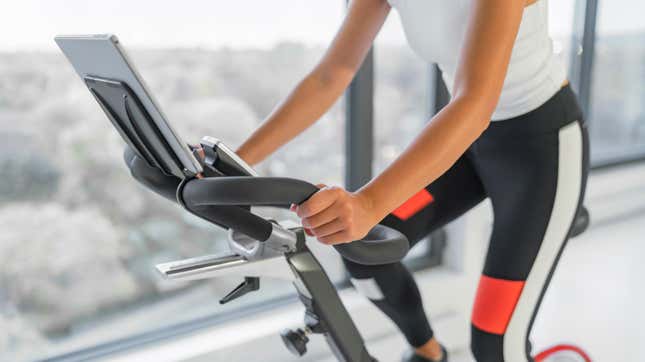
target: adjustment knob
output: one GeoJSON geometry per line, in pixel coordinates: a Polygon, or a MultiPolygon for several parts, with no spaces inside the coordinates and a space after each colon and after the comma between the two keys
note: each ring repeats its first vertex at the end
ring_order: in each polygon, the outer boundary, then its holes
{"type": "Polygon", "coordinates": [[[300,329],[294,330],[286,329],[281,332],[281,336],[284,343],[289,351],[298,356],[303,356],[307,350],[306,345],[309,341],[307,334],[304,330],[300,329]]]}

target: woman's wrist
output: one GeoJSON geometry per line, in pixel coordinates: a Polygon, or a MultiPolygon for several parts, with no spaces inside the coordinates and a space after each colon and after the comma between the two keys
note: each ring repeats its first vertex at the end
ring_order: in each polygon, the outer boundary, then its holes
{"type": "Polygon", "coordinates": [[[378,195],[372,188],[366,186],[353,193],[360,201],[364,208],[372,220],[368,220],[374,224],[376,224],[379,222],[389,214],[389,211],[383,204],[380,197],[378,195]]]}

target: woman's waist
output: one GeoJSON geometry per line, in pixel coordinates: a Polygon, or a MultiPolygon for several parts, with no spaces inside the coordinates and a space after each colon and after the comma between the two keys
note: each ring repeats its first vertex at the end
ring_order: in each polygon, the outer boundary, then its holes
{"type": "MultiPolygon", "coordinates": [[[[498,121],[516,117],[536,109],[546,102],[566,84],[566,71],[564,65],[553,55],[549,55],[546,60],[536,64],[509,64],[499,99],[491,120],[498,121]]],[[[451,92],[451,87],[454,83],[455,66],[443,63],[439,65],[445,83],[451,92]]]]}
{"type": "Polygon", "coordinates": [[[516,138],[521,141],[521,135],[531,136],[556,132],[563,127],[575,121],[583,121],[582,112],[576,96],[568,82],[564,86],[560,87],[556,93],[540,106],[530,111],[515,117],[492,122],[480,138],[481,143],[486,143],[486,138],[497,139],[503,137],[516,138]]]}

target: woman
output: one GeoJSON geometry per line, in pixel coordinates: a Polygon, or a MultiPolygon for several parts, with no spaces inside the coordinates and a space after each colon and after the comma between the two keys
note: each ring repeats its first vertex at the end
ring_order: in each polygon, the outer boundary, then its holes
{"type": "MultiPolygon", "coordinates": [[[[574,96],[566,80],[564,68],[556,61],[547,31],[547,0],[355,0],[350,3],[348,13],[333,42],[319,63],[238,150],[238,155],[252,165],[259,162],[311,125],[327,111],[349,85],[392,7],[398,10],[410,45],[425,61],[438,63],[451,93],[450,103],[433,118],[401,155],[384,171],[356,192],[325,186],[305,203],[292,208],[319,241],[330,245],[360,239],[377,223],[382,222],[403,232],[413,244],[437,228],[456,218],[486,198],[491,198],[495,217],[492,235],[472,314],[472,351],[477,361],[510,362],[530,360],[527,339],[534,317],[568,235],[570,227],[583,197],[588,167],[587,132],[574,96]]],[[[447,361],[447,355],[430,328],[414,278],[400,263],[377,266],[358,265],[346,260],[346,265],[356,286],[396,323],[413,348],[404,357],[404,361],[447,361]]]]}

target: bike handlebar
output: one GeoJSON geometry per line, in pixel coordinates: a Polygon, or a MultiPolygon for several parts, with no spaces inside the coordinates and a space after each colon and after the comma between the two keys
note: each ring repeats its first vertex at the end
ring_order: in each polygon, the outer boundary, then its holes
{"type": "MultiPolygon", "coordinates": [[[[317,187],[307,182],[295,179],[278,177],[261,177],[238,176],[234,177],[220,177],[190,180],[183,188],[183,194],[184,202],[192,207],[202,207],[211,205],[224,206],[263,206],[288,207],[292,204],[301,204],[318,191],[317,187]]],[[[369,232],[366,238],[348,243],[334,245],[337,251],[346,258],[357,263],[369,265],[385,264],[400,261],[407,253],[409,249],[409,243],[406,237],[401,233],[383,225],[378,225],[369,232]]],[[[237,229],[245,234],[244,229],[237,229]]],[[[253,225],[249,224],[247,228],[253,225]]]]}
{"type": "Polygon", "coordinates": [[[230,177],[217,177],[192,180],[184,190],[184,197],[194,205],[202,206],[211,204],[226,205],[267,206],[282,207],[288,207],[292,204],[300,204],[306,200],[318,191],[317,187],[307,182],[291,178],[273,177],[234,176],[230,177]]]}
{"type": "MultiPolygon", "coordinates": [[[[190,211],[207,220],[224,227],[239,231],[259,241],[265,241],[270,237],[272,230],[271,222],[250,212],[249,206],[257,206],[288,207],[292,204],[301,204],[318,191],[317,187],[307,182],[289,178],[269,177],[233,176],[185,180],[181,182],[176,177],[164,175],[161,171],[148,165],[131,151],[126,150],[125,159],[134,177],[149,188],[167,198],[178,200],[190,211]]],[[[398,262],[406,255],[409,249],[409,242],[403,234],[383,225],[376,225],[364,239],[334,246],[339,253],[349,260],[363,265],[376,265],[398,262]]]]}
{"type": "MultiPolygon", "coordinates": [[[[190,205],[190,211],[196,215],[223,228],[229,228],[240,231],[257,240],[266,240],[270,235],[272,231],[272,226],[270,222],[250,212],[248,207],[232,206],[200,205],[190,205]]],[[[124,154],[124,160],[131,172],[132,177],[149,189],[169,200],[174,202],[178,202],[178,193],[183,187],[181,180],[174,176],[165,174],[158,169],[150,165],[136,154],[131,148],[126,147],[124,154]]]]}

